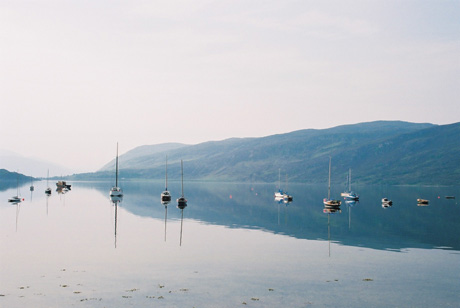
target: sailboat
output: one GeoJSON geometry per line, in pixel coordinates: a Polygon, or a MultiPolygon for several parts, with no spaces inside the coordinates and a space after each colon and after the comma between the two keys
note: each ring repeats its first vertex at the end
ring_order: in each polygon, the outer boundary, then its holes
{"type": "Polygon", "coordinates": [[[33,179],[31,182],[30,191],[33,192],[34,190],[33,179]]]}
{"type": "Polygon", "coordinates": [[[331,181],[331,158],[330,156],[329,163],[329,169],[328,188],[328,197],[323,199],[323,203],[325,207],[334,208],[340,207],[341,203],[341,201],[339,200],[330,199],[331,181]]]}
{"type": "Polygon", "coordinates": [[[118,186],[118,144],[117,142],[117,146],[116,163],[116,179],[115,186],[111,188],[110,193],[110,197],[113,198],[121,198],[123,195],[122,189],[119,187],[118,186]]]}
{"type": "Polygon", "coordinates": [[[274,193],[274,196],[276,200],[280,200],[283,199],[284,195],[284,193],[282,189],[281,190],[280,181],[280,168],[279,170],[279,177],[278,186],[279,190],[278,191],[274,193]]]}
{"type": "Polygon", "coordinates": [[[181,197],[177,199],[178,204],[178,208],[183,209],[187,206],[187,201],[184,196],[183,183],[183,162],[181,159],[181,179],[182,193],[181,197]]]}
{"type": "MultiPolygon", "coordinates": [[[[293,199],[292,195],[289,195],[287,191],[284,191],[283,195],[283,199],[285,203],[289,203],[293,201],[293,199]]],[[[288,186],[288,177],[286,173],[286,190],[288,186]]]]}
{"type": "Polygon", "coordinates": [[[51,195],[52,191],[50,187],[49,186],[49,170],[48,168],[47,175],[47,189],[45,190],[45,194],[49,195],[47,196],[51,195]]]}
{"type": "Polygon", "coordinates": [[[346,192],[341,193],[341,197],[342,196],[347,200],[351,200],[358,201],[359,199],[359,195],[352,191],[351,188],[351,168],[349,168],[349,172],[347,180],[348,184],[348,191],[346,192]]]}
{"type": "Polygon", "coordinates": [[[166,205],[170,203],[171,199],[171,195],[169,191],[168,190],[167,185],[168,187],[167,179],[168,181],[167,174],[167,157],[166,155],[165,173],[165,192],[164,190],[161,194],[161,203],[166,206],[166,205]]]}
{"type": "Polygon", "coordinates": [[[17,204],[23,201],[24,201],[24,199],[19,197],[19,173],[17,173],[17,192],[16,196],[14,196],[8,199],[8,202],[15,204],[17,204]]]}

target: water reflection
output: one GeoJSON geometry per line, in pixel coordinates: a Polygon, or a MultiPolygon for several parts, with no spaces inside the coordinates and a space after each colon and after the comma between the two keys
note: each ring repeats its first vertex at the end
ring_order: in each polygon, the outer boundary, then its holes
{"type": "MultiPolygon", "coordinates": [[[[361,246],[377,249],[387,249],[398,251],[408,247],[424,248],[429,247],[448,247],[460,250],[460,240],[457,235],[460,231],[460,208],[455,206],[454,200],[436,197],[442,195],[453,195],[452,188],[426,187],[360,187],[360,202],[346,207],[354,213],[334,217],[334,240],[344,245],[361,246]],[[381,195],[391,196],[394,204],[399,204],[390,211],[382,211],[381,195]],[[432,199],[430,207],[417,207],[413,201],[422,194],[432,199]],[[351,228],[351,218],[353,218],[353,228],[351,228]]],[[[188,183],[187,182],[189,200],[201,200],[187,209],[187,218],[207,224],[226,226],[230,228],[238,228],[259,229],[274,233],[287,235],[301,239],[322,240],[327,241],[329,237],[324,226],[326,217],[321,212],[324,208],[318,201],[322,199],[324,190],[323,185],[308,185],[292,184],[290,189],[296,196],[296,202],[284,204],[280,199],[274,208],[272,185],[256,184],[188,183]],[[282,209],[283,205],[289,206],[289,224],[280,222],[284,220],[282,209]]],[[[136,215],[164,220],[182,220],[182,212],[171,211],[167,212],[163,207],[152,206],[152,200],[157,200],[164,188],[163,182],[125,182],[124,209],[136,215]]],[[[182,182],[176,181],[168,185],[171,192],[180,195],[182,182]]],[[[107,184],[99,183],[97,188],[103,195],[107,184]]],[[[329,208],[322,212],[337,213],[339,209],[329,208]]],[[[284,215],[288,212],[285,206],[284,215]]]]}
{"type": "Polygon", "coordinates": [[[341,213],[341,210],[339,206],[332,207],[329,205],[325,206],[323,210],[323,213],[326,213],[328,218],[328,224],[327,222],[328,230],[328,240],[329,254],[329,258],[331,255],[331,239],[330,220],[330,215],[332,214],[341,213]]]}
{"type": "Polygon", "coordinates": [[[345,199],[345,203],[347,206],[349,221],[349,229],[351,229],[351,213],[352,207],[354,207],[360,201],[347,199],[346,201],[345,199]]]}
{"type": "Polygon", "coordinates": [[[11,203],[16,206],[16,232],[18,231],[18,224],[19,218],[20,206],[21,202],[13,202],[15,203],[11,203]]]}
{"type": "Polygon", "coordinates": [[[118,219],[117,215],[118,211],[118,206],[123,200],[123,195],[111,195],[110,198],[110,200],[114,207],[115,212],[114,217],[114,247],[117,248],[117,223],[118,219]]]}

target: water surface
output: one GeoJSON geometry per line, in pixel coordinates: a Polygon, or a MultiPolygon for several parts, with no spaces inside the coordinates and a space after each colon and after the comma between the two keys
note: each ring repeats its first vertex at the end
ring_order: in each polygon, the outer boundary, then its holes
{"type": "MultiPolygon", "coordinates": [[[[182,213],[173,202],[166,208],[158,201],[164,185],[160,182],[122,182],[125,195],[121,204],[115,205],[107,198],[111,183],[75,182],[67,194],[54,193],[48,198],[44,193],[46,183],[38,182],[32,195],[26,186],[20,188],[25,201],[18,205],[8,204],[7,199],[16,193],[15,187],[0,192],[0,307],[7,307],[252,307],[457,307],[460,302],[460,222],[459,187],[355,187],[361,197],[360,202],[352,206],[342,205],[341,213],[330,215],[323,213],[322,200],[328,192],[324,185],[289,185],[294,200],[290,205],[273,201],[274,185],[205,183],[184,183],[188,206],[182,213]],[[381,208],[381,197],[389,197],[394,203],[391,208],[381,208]],[[429,206],[417,206],[416,198],[430,199],[429,206]],[[458,195],[456,200],[445,199],[445,195],[458,195]]],[[[180,182],[170,182],[170,189],[175,201],[180,191],[180,182]]],[[[339,196],[341,191],[333,191],[333,195],[339,196]]]]}

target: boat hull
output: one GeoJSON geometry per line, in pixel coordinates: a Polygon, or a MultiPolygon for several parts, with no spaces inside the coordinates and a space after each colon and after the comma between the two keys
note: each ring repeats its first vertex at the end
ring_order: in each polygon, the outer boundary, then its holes
{"type": "Polygon", "coordinates": [[[184,209],[187,205],[187,201],[184,197],[180,197],[182,198],[177,199],[177,203],[179,204],[176,206],[180,209],[184,209]]]}
{"type": "Polygon", "coordinates": [[[123,196],[123,192],[122,192],[121,188],[117,187],[113,187],[110,191],[110,197],[119,197],[123,196]]]}
{"type": "Polygon", "coordinates": [[[341,201],[339,200],[331,200],[325,199],[324,198],[323,203],[325,207],[334,208],[340,207],[341,203],[341,201]]]}

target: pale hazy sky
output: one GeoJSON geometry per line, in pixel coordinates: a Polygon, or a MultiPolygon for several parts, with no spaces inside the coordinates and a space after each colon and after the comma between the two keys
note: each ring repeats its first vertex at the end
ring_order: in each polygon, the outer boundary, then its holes
{"type": "Polygon", "coordinates": [[[235,137],[256,137],[308,128],[325,128],[339,125],[378,120],[398,120],[444,124],[460,121],[459,91],[460,85],[460,1],[411,1],[303,0],[253,1],[249,0],[213,1],[200,0],[186,1],[63,1],[59,0],[15,1],[0,0],[0,148],[51,161],[81,171],[94,171],[113,158],[118,140],[121,154],[139,145],[172,142],[192,144],[235,137]]]}

